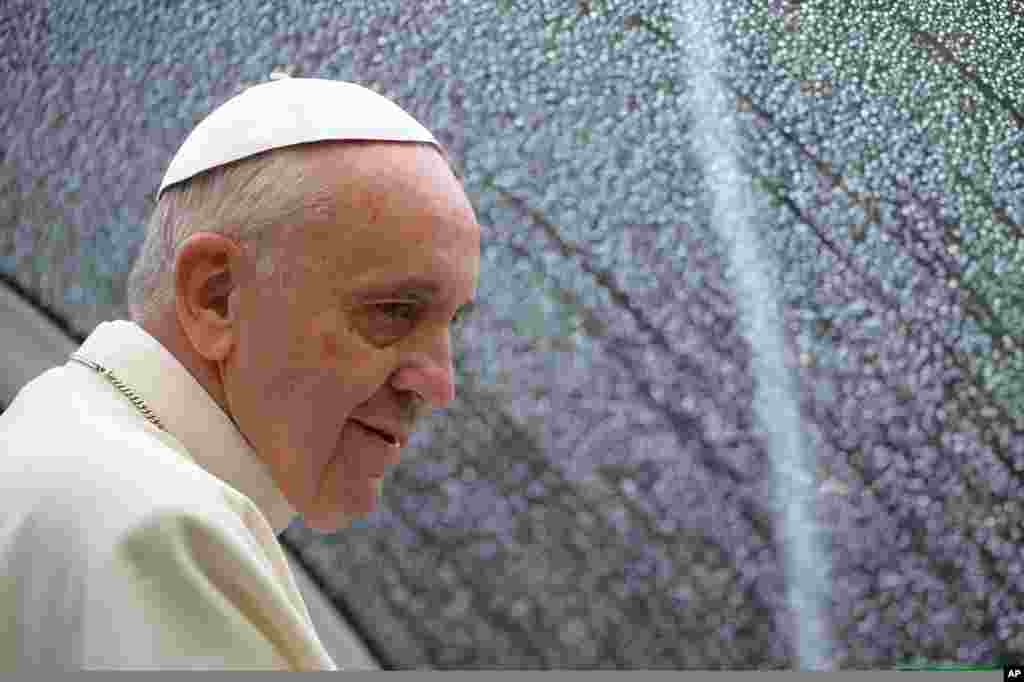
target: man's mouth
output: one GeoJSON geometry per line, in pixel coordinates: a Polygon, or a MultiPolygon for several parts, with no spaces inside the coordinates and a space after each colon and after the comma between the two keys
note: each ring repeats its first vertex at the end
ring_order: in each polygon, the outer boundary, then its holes
{"type": "Polygon", "coordinates": [[[389,434],[361,422],[354,420],[350,420],[365,431],[383,440],[391,446],[398,446],[398,441],[389,434]]]}

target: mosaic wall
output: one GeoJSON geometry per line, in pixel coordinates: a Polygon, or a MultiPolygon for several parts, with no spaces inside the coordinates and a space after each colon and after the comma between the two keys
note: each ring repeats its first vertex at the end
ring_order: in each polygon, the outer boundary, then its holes
{"type": "Polygon", "coordinates": [[[801,618],[787,591],[806,577],[793,569],[773,460],[773,426],[758,407],[757,338],[745,331],[746,300],[727,235],[743,220],[765,269],[799,411],[799,438],[812,470],[811,528],[823,549],[828,591],[823,597],[829,658],[836,667],[887,667],[919,659],[979,664],[1024,654],[1024,392],[1020,240],[1024,223],[1024,6],[1017,0],[965,4],[731,0],[714,4],[703,30],[717,30],[715,61],[698,59],[680,5],[659,0],[550,2],[428,0],[339,2],[12,2],[0,8],[0,75],[6,86],[0,96],[0,273],[27,288],[83,335],[104,319],[125,318],[124,284],[166,163],[192,126],[219,103],[278,68],[297,75],[354,80],[392,97],[432,129],[453,151],[484,230],[479,316],[458,332],[459,398],[422,431],[387,486],[384,504],[362,527],[321,538],[299,524],[285,533],[394,668],[733,668],[798,666],[801,618]],[[695,145],[693,132],[713,123],[696,103],[714,95],[735,135],[708,150],[695,145]],[[738,173],[725,185],[711,179],[707,158],[732,158],[738,173]],[[746,212],[718,201],[726,189],[752,198],[746,212]]]}

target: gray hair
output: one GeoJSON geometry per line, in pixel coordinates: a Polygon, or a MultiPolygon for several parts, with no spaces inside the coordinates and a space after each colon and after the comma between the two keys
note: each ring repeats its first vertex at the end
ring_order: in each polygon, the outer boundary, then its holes
{"type": "MultiPolygon", "coordinates": [[[[322,180],[310,172],[311,149],[338,143],[326,141],[298,145],[267,151],[202,173],[166,189],[149,218],[143,243],[127,280],[126,301],[133,321],[139,324],[153,319],[173,304],[175,295],[174,268],[178,246],[196,232],[213,232],[230,238],[254,258],[256,276],[264,282],[278,274],[280,248],[302,225],[334,218],[335,202],[322,180]]],[[[442,154],[459,177],[445,149],[442,154]]]]}

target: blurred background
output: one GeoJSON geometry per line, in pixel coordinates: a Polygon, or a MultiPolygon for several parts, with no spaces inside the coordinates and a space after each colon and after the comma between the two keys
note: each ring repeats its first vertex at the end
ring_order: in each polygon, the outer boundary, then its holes
{"type": "Polygon", "coordinates": [[[353,529],[323,537],[297,523],[282,534],[324,638],[341,665],[389,668],[691,668],[892,667],[909,661],[984,664],[1024,657],[1024,276],[1024,0],[778,1],[545,0],[159,1],[7,0],[0,13],[0,400],[7,404],[25,381],[58,363],[102,320],[128,319],[124,286],[166,165],[193,126],[219,104],[273,72],[356,81],[396,100],[450,147],[483,228],[479,315],[456,334],[458,395],[450,409],[434,414],[388,482],[380,510],[353,529]]]}

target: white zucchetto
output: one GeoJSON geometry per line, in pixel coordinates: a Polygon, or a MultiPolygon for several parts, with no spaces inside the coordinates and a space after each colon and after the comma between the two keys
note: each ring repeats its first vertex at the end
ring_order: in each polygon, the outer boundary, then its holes
{"type": "Polygon", "coordinates": [[[367,140],[429,143],[446,153],[431,133],[408,113],[386,97],[355,83],[315,78],[290,78],[272,74],[273,81],[252,86],[219,106],[194,128],[171,160],[158,192],[157,201],[167,187],[188,179],[204,171],[269,150],[304,143],[327,140],[367,140]]]}

